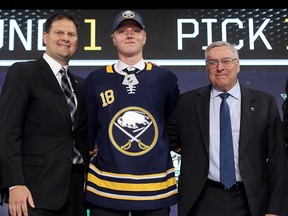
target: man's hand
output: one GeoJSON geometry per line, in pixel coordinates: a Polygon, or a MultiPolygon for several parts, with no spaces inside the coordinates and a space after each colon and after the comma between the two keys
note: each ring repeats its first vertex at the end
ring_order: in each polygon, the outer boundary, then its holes
{"type": "Polygon", "coordinates": [[[96,142],[95,145],[92,151],[90,151],[90,156],[92,156],[92,157],[91,161],[94,157],[96,157],[98,153],[98,146],[96,142]]]}
{"type": "Polygon", "coordinates": [[[11,216],[28,216],[28,212],[27,203],[33,208],[35,208],[34,202],[31,194],[29,190],[26,186],[18,185],[20,186],[16,186],[9,190],[9,200],[8,207],[10,215],[11,216]]]}

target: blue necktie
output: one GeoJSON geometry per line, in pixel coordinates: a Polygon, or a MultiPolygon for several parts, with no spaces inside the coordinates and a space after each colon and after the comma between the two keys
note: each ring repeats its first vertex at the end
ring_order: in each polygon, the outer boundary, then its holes
{"type": "Polygon", "coordinates": [[[219,95],[222,99],[222,100],[220,108],[220,181],[226,188],[230,189],[236,181],[235,171],[233,145],[232,136],[232,133],[230,115],[229,106],[226,100],[229,96],[229,93],[223,93],[219,95]]]}

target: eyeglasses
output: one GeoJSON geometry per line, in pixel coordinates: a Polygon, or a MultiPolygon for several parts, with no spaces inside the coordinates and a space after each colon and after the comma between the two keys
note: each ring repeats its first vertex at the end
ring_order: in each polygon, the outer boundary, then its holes
{"type": "Polygon", "coordinates": [[[210,68],[214,68],[218,66],[219,63],[225,67],[230,67],[232,65],[233,61],[238,60],[237,58],[225,58],[219,61],[215,60],[210,60],[206,61],[206,65],[210,68]]]}

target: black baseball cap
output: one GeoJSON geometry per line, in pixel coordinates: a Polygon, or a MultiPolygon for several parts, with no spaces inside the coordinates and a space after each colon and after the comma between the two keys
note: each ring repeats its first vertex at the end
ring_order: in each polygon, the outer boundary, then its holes
{"type": "Polygon", "coordinates": [[[123,11],[116,16],[114,20],[112,28],[112,32],[114,32],[124,20],[133,20],[138,23],[141,28],[144,29],[145,29],[145,27],[142,16],[138,13],[134,11],[128,10],[124,11],[123,11]]]}

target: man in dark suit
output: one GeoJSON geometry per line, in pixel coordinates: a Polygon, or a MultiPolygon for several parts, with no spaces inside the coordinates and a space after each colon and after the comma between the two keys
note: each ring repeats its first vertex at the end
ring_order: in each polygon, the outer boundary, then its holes
{"type": "Polygon", "coordinates": [[[286,167],[284,136],[281,124],[281,120],[275,97],[268,93],[247,88],[240,84],[237,76],[240,71],[240,65],[238,53],[234,46],[224,41],[218,41],[209,45],[205,53],[206,68],[211,84],[182,94],[179,98],[176,108],[168,122],[167,127],[171,143],[171,148],[181,154],[181,167],[178,184],[179,188],[178,216],[209,216],[213,215],[230,216],[264,216],[280,215],[284,197],[286,181],[285,171],[286,167]],[[233,166],[235,170],[233,174],[235,178],[232,186],[225,186],[220,181],[224,175],[220,175],[220,113],[221,93],[230,93],[227,99],[230,109],[233,136],[231,144],[235,151],[231,153],[234,160],[233,166]]]}
{"type": "Polygon", "coordinates": [[[70,73],[68,67],[69,60],[76,50],[78,42],[78,25],[72,16],[68,14],[55,14],[48,18],[45,24],[44,39],[46,50],[43,56],[35,61],[16,63],[9,68],[3,87],[0,99],[0,188],[9,190],[9,197],[8,202],[10,215],[37,216],[43,215],[56,216],[80,216],[85,215],[84,202],[84,179],[89,159],[89,153],[86,141],[86,117],[81,89],[84,79],[70,73]],[[61,86],[61,75],[59,71],[63,66],[67,71],[69,86],[73,90],[69,90],[73,98],[67,102],[61,86]],[[68,105],[72,100],[77,102],[72,105],[77,106],[76,115],[72,117],[68,105]],[[77,152],[79,160],[74,162],[73,152],[77,152]]]}
{"type": "MultiPolygon", "coordinates": [[[[286,146],[286,150],[287,162],[288,164],[288,79],[287,77],[285,88],[286,97],[284,101],[283,102],[282,106],[283,116],[283,121],[284,135],[286,146]]],[[[288,215],[288,180],[286,184],[287,185],[286,192],[285,201],[286,205],[284,207],[284,216],[288,215]]],[[[288,166],[286,172],[288,173],[288,166]]]]}

